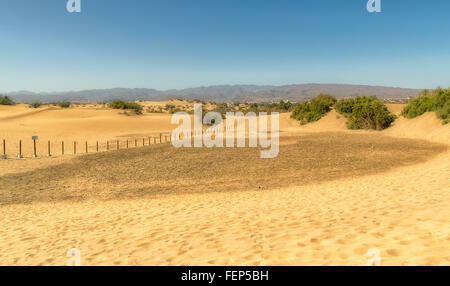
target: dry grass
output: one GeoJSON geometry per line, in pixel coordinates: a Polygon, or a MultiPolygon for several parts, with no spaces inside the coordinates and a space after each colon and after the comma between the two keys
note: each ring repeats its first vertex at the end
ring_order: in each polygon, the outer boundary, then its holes
{"type": "Polygon", "coordinates": [[[445,146],[418,140],[394,138],[377,134],[321,133],[314,133],[295,137],[284,137],[281,142],[280,153],[276,160],[259,159],[259,149],[249,148],[222,148],[218,149],[194,148],[186,148],[176,149],[168,144],[82,156],[66,162],[27,172],[4,175],[1,179],[0,205],[29,204],[35,202],[53,202],[69,200],[77,201],[89,198],[104,200],[139,198],[163,194],[236,191],[266,189],[313,184],[348,177],[355,177],[387,171],[397,167],[423,162],[446,150],[445,146]]]}

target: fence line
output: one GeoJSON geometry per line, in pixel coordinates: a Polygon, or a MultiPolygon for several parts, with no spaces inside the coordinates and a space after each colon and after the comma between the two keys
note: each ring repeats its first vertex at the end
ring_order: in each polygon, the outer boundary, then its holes
{"type": "MultiPolygon", "coordinates": [[[[158,136],[148,136],[148,144],[146,144],[146,137],[142,137],[142,145],[138,142],[138,138],[134,138],[134,142],[135,148],[159,144],[167,143],[171,142],[171,137],[168,135],[160,133],[159,136],[159,142],[157,142],[158,136]],[[164,135],[164,141],[162,138],[164,135]],[[151,143],[153,138],[153,144],[151,143]]],[[[65,149],[65,145],[66,141],[62,140],[60,145],[61,147],[60,154],[57,154],[57,152],[52,152],[53,145],[51,140],[47,140],[47,152],[46,156],[49,157],[60,155],[61,156],[67,155],[71,155],[82,154],[84,148],[80,148],[81,152],[77,149],[78,145],[78,141],[73,141],[73,154],[67,154],[65,149]]],[[[30,149],[33,158],[38,158],[38,154],[45,154],[44,148],[45,144],[39,150],[44,152],[38,152],[39,140],[32,138],[32,149],[30,149]]],[[[116,148],[111,148],[110,144],[111,140],[106,140],[106,151],[120,150],[121,144],[121,139],[116,140],[116,148]]],[[[7,140],[3,138],[2,143],[2,159],[9,159],[8,155],[7,144],[7,140]]],[[[18,143],[17,156],[18,159],[21,159],[25,157],[23,151],[23,141],[21,138],[18,143]]],[[[101,141],[96,141],[94,149],[97,153],[102,151],[101,145],[101,141]]],[[[88,154],[90,151],[89,141],[85,141],[85,147],[84,154],[88,154]]],[[[126,139],[126,148],[129,149],[129,139],[126,139]]]]}

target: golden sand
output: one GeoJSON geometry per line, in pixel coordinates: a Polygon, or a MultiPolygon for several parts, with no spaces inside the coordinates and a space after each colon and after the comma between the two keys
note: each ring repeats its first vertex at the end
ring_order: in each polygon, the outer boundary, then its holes
{"type": "MultiPolygon", "coordinates": [[[[380,249],[382,265],[450,265],[450,151],[441,148],[450,144],[450,125],[443,126],[432,113],[410,120],[400,118],[391,129],[381,132],[363,131],[353,132],[345,129],[345,119],[332,112],[320,121],[306,126],[300,126],[285,114],[280,117],[281,137],[288,141],[297,136],[340,132],[362,136],[378,136],[411,145],[411,154],[423,154],[418,138],[440,146],[438,152],[425,159],[407,161],[403,164],[390,163],[385,169],[368,170],[366,175],[354,169],[351,175],[331,177],[327,180],[309,181],[303,184],[290,177],[292,183],[277,187],[267,183],[268,188],[246,188],[241,182],[233,182],[228,176],[218,192],[166,193],[139,197],[101,199],[107,194],[121,186],[125,189],[135,185],[135,192],[152,182],[122,182],[108,186],[105,182],[92,180],[75,172],[67,178],[56,176],[54,182],[77,191],[99,189],[99,196],[88,197],[83,200],[64,199],[51,192],[48,201],[35,200],[13,203],[14,190],[5,185],[14,175],[20,179],[19,174],[38,178],[43,169],[66,166],[87,166],[95,174],[95,166],[90,161],[119,155],[87,155],[80,162],[80,157],[68,155],[63,157],[0,161],[0,187],[4,201],[0,202],[0,265],[65,265],[69,258],[65,256],[70,247],[81,250],[81,265],[365,265],[369,258],[365,255],[370,248],[380,249]],[[395,138],[408,138],[414,141],[399,141],[395,138]],[[239,191],[226,188],[227,182],[239,191]]],[[[36,134],[43,137],[73,140],[81,137],[95,140],[99,137],[113,139],[123,136],[144,136],[172,130],[169,114],[150,114],[142,116],[126,116],[115,111],[93,107],[85,108],[31,110],[23,105],[9,108],[0,107],[0,136],[15,140],[36,134]]],[[[34,185],[51,187],[53,182],[25,181],[32,192],[46,191],[33,189],[34,185]]],[[[149,170],[159,167],[137,160],[141,167],[149,170]]],[[[378,163],[377,156],[383,156],[383,150],[375,149],[376,156],[368,158],[378,163]]],[[[113,183],[115,179],[113,167],[110,174],[102,169],[113,183]]],[[[170,150],[160,155],[172,156],[170,150]]],[[[264,171],[256,168],[255,176],[264,171]]],[[[140,152],[136,149],[121,152],[140,152]]],[[[208,178],[201,179],[206,184],[208,178]]]]}

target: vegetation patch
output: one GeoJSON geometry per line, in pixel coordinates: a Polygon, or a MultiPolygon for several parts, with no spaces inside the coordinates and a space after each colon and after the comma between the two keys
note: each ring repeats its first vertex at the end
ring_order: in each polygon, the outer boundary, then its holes
{"type": "Polygon", "coordinates": [[[28,107],[33,108],[38,108],[43,104],[39,102],[35,102],[28,105],[30,106],[28,107]]]}
{"type": "Polygon", "coordinates": [[[109,104],[109,107],[115,109],[129,110],[133,110],[136,114],[142,114],[142,111],[143,107],[139,104],[135,102],[126,102],[121,100],[117,100],[109,104]]]}
{"type": "Polygon", "coordinates": [[[364,97],[359,97],[339,100],[335,105],[336,111],[344,115],[347,119],[347,127],[350,129],[368,129],[381,130],[387,128],[395,121],[396,117],[394,114],[390,113],[385,104],[374,96],[362,96],[364,97]]]}
{"type": "Polygon", "coordinates": [[[146,110],[147,113],[163,113],[162,107],[148,107],[146,110]]]}
{"type": "Polygon", "coordinates": [[[265,112],[269,113],[273,112],[284,113],[292,111],[294,109],[294,105],[289,101],[285,101],[281,100],[280,102],[276,103],[254,103],[250,104],[235,103],[234,106],[240,111],[245,112],[243,113],[250,112],[256,112],[254,113],[265,112]]]}
{"type": "Polygon", "coordinates": [[[69,108],[71,105],[71,103],[67,101],[63,101],[59,102],[51,102],[50,105],[62,107],[60,108],[69,108]]]}
{"type": "Polygon", "coordinates": [[[402,115],[407,118],[414,118],[428,112],[434,111],[439,118],[443,120],[443,124],[448,124],[450,117],[450,89],[444,89],[438,88],[430,92],[427,90],[422,91],[421,95],[410,102],[402,111],[402,115]]]}
{"type": "Polygon", "coordinates": [[[0,105],[15,105],[15,102],[8,97],[9,96],[4,96],[0,95],[0,105]]]}
{"type": "Polygon", "coordinates": [[[303,125],[308,123],[317,121],[327,114],[331,109],[332,106],[336,103],[336,99],[330,95],[324,94],[320,94],[315,98],[309,101],[297,104],[294,109],[290,117],[297,120],[303,125]]]}

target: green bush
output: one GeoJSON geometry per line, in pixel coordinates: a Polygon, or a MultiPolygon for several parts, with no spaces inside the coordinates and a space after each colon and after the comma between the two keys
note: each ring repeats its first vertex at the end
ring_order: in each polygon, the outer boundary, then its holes
{"type": "Polygon", "coordinates": [[[59,102],[56,104],[62,108],[69,108],[71,105],[71,103],[69,102],[59,102]]]}
{"type": "Polygon", "coordinates": [[[445,120],[450,118],[450,89],[444,89],[438,88],[430,93],[429,91],[425,90],[421,93],[421,95],[413,100],[403,109],[402,114],[404,116],[407,118],[414,118],[428,112],[434,111],[440,119],[445,120]]]}
{"type": "Polygon", "coordinates": [[[170,112],[170,110],[172,110],[176,108],[176,106],[172,104],[166,104],[164,110],[165,108],[165,110],[170,112]]]}
{"type": "Polygon", "coordinates": [[[170,109],[169,112],[170,114],[174,114],[175,113],[185,111],[183,109],[176,107],[177,108],[170,109]]]}
{"type": "Polygon", "coordinates": [[[62,108],[68,108],[72,105],[70,104],[72,103],[65,101],[61,102],[54,102],[50,103],[51,105],[58,106],[62,108]]]}
{"type": "Polygon", "coordinates": [[[32,103],[28,106],[31,108],[39,108],[42,104],[39,102],[35,102],[33,103],[32,103]]]}
{"type": "Polygon", "coordinates": [[[443,107],[437,109],[436,112],[437,116],[441,119],[446,120],[450,119],[450,101],[446,103],[445,104],[443,107]]]}
{"type": "Polygon", "coordinates": [[[347,119],[347,127],[350,129],[368,129],[381,130],[387,128],[395,121],[396,117],[395,115],[390,113],[385,104],[379,100],[374,96],[369,97],[367,96],[353,98],[340,100],[335,105],[336,111],[344,115],[347,119]]]}
{"type": "MultiPolygon", "coordinates": [[[[267,113],[275,112],[282,113],[289,112],[293,110],[294,106],[290,101],[286,101],[282,100],[278,103],[269,103],[271,104],[263,103],[257,104],[256,109],[259,112],[269,112],[267,113]]],[[[255,105],[253,105],[249,107],[255,109],[255,105]]]]}
{"type": "Polygon", "coordinates": [[[161,107],[156,108],[150,107],[149,106],[146,110],[147,113],[163,113],[162,109],[161,108],[161,107]]]}
{"type": "Polygon", "coordinates": [[[4,96],[0,95],[0,105],[15,105],[15,102],[8,97],[9,96],[4,96]]]}
{"type": "Polygon", "coordinates": [[[121,100],[117,100],[109,104],[110,108],[116,109],[131,110],[135,110],[133,111],[137,114],[142,114],[142,111],[143,107],[139,104],[135,102],[126,102],[121,100]]]}
{"type": "Polygon", "coordinates": [[[336,99],[329,95],[321,94],[308,102],[300,103],[295,106],[293,111],[291,115],[291,118],[298,120],[302,125],[306,124],[310,122],[318,121],[320,119],[330,111],[332,106],[336,103],[336,99]]]}

